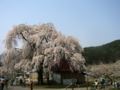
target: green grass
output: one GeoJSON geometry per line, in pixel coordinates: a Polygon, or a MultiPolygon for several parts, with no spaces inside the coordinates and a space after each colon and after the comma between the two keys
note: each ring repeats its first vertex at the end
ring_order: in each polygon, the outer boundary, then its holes
{"type": "Polygon", "coordinates": [[[120,90],[120,88],[111,88],[113,89],[109,89],[112,90],[120,90]]]}
{"type": "Polygon", "coordinates": [[[120,82],[120,78],[119,78],[116,80],[120,82]]]}

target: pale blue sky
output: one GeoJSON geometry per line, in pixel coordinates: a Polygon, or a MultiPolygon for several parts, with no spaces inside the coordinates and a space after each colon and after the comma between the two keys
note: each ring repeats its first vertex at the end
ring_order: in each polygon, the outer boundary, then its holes
{"type": "Polygon", "coordinates": [[[9,30],[11,30],[13,25],[15,25],[23,23],[27,23],[28,25],[32,25],[40,23],[46,23],[51,22],[54,24],[58,31],[60,31],[64,34],[68,36],[73,36],[77,38],[82,46],[83,47],[96,46],[105,44],[110,42],[114,40],[120,39],[120,0],[0,0],[0,32],[1,30],[0,37],[0,53],[1,53],[5,50],[4,45],[2,42],[5,38],[9,30]]]}

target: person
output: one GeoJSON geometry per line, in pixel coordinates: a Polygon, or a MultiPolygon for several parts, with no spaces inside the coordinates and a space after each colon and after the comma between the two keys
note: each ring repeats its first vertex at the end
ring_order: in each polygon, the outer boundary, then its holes
{"type": "Polygon", "coordinates": [[[19,80],[21,87],[23,85],[23,81],[21,77],[20,82],[19,80]]]}
{"type": "Polygon", "coordinates": [[[119,81],[118,83],[115,79],[114,82],[114,87],[118,88],[120,86],[119,81]]]}
{"type": "Polygon", "coordinates": [[[5,84],[7,90],[8,87],[8,77],[6,75],[5,80],[5,84]]]}
{"type": "Polygon", "coordinates": [[[0,81],[1,85],[1,90],[4,90],[4,84],[5,82],[4,75],[1,79],[1,83],[0,81]]]}
{"type": "Polygon", "coordinates": [[[26,81],[24,77],[23,80],[23,87],[26,87],[26,81]]]}
{"type": "Polygon", "coordinates": [[[120,87],[120,83],[118,82],[116,82],[116,86],[117,88],[120,87]]]}
{"type": "Polygon", "coordinates": [[[105,79],[102,77],[100,77],[101,88],[104,88],[105,79]]]}
{"type": "Polygon", "coordinates": [[[11,85],[12,86],[13,86],[14,80],[12,77],[10,81],[11,85]]]}
{"type": "Polygon", "coordinates": [[[111,88],[113,87],[113,80],[111,79],[107,81],[109,82],[108,83],[111,88]]]}
{"type": "Polygon", "coordinates": [[[98,86],[98,80],[96,79],[94,83],[95,87],[96,90],[98,86]]]}

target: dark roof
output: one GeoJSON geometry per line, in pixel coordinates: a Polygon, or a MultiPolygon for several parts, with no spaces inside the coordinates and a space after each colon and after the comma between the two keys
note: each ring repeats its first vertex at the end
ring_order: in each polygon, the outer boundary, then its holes
{"type": "MultiPolygon", "coordinates": [[[[58,72],[72,72],[70,69],[69,63],[65,60],[61,60],[59,64],[58,63],[54,63],[51,68],[51,71],[58,72]]],[[[74,72],[78,72],[78,70],[76,70],[73,66],[72,69],[74,72]]]]}

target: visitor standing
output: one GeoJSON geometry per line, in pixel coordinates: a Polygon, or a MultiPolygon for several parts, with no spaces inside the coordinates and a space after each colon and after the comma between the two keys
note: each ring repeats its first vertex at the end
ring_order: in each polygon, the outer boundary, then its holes
{"type": "Polygon", "coordinates": [[[12,86],[13,86],[14,80],[12,77],[10,81],[11,85],[12,86]]]}
{"type": "Polygon", "coordinates": [[[1,79],[1,83],[0,81],[1,85],[1,90],[4,90],[4,86],[5,82],[4,75],[1,79]]]}
{"type": "Polygon", "coordinates": [[[26,81],[24,77],[23,80],[23,87],[26,87],[26,81]]]}
{"type": "Polygon", "coordinates": [[[98,86],[98,80],[96,79],[94,83],[95,87],[96,90],[98,86]]]}
{"type": "Polygon", "coordinates": [[[23,84],[23,79],[21,77],[20,82],[19,80],[21,87],[23,84]]]}
{"type": "Polygon", "coordinates": [[[100,77],[101,88],[102,88],[106,87],[104,86],[105,80],[103,77],[104,76],[100,77]]]}
{"type": "Polygon", "coordinates": [[[7,90],[8,87],[8,77],[6,75],[5,80],[5,86],[7,90]]]}

